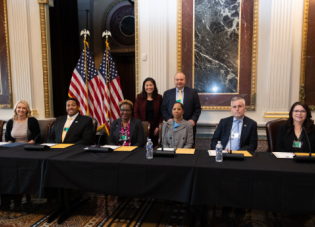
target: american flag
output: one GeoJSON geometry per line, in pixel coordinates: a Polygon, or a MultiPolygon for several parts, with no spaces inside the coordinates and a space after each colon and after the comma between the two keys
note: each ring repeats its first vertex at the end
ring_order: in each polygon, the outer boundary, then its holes
{"type": "Polygon", "coordinates": [[[115,120],[119,118],[120,118],[120,112],[118,104],[124,99],[123,96],[120,83],[120,79],[117,72],[116,68],[111,55],[109,51],[107,49],[103,56],[103,58],[99,68],[100,79],[101,83],[101,89],[105,97],[104,103],[105,107],[106,119],[106,124],[105,124],[107,132],[109,133],[110,128],[110,124],[115,120]],[[106,72],[109,72],[110,77],[110,81],[107,80],[106,76],[106,72]],[[106,51],[107,51],[107,55],[106,56],[106,51]]]}
{"type": "Polygon", "coordinates": [[[73,72],[68,93],[69,97],[75,98],[79,101],[80,107],[80,113],[83,115],[89,115],[94,118],[97,119],[99,127],[106,123],[105,118],[103,111],[104,111],[103,99],[103,95],[100,90],[101,81],[100,83],[98,72],[93,61],[88,47],[86,47],[87,70],[88,92],[88,106],[87,103],[86,85],[85,68],[85,60],[84,49],[79,60],[73,72]]]}

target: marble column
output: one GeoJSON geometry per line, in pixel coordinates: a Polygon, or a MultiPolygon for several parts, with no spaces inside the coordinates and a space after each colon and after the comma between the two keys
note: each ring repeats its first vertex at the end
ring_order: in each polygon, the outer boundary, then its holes
{"type": "Polygon", "coordinates": [[[292,74],[291,70],[292,62],[293,40],[292,41],[293,33],[293,0],[273,0],[272,2],[271,15],[270,41],[269,75],[265,76],[268,81],[268,91],[269,97],[265,97],[268,99],[268,107],[265,113],[264,117],[269,118],[274,118],[287,117],[290,107],[290,86],[292,78],[292,74]]]}

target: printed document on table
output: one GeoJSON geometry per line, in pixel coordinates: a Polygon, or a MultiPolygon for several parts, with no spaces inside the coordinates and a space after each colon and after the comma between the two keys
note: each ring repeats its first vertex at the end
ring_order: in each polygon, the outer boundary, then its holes
{"type": "Polygon", "coordinates": [[[110,148],[114,150],[120,147],[120,146],[109,145],[100,146],[103,148],[110,148]]]}
{"type": "Polygon", "coordinates": [[[49,146],[49,147],[57,145],[57,143],[42,143],[41,145],[49,146]]]}
{"type": "MultiPolygon", "coordinates": [[[[176,149],[173,148],[164,148],[164,151],[172,151],[176,149]]],[[[162,148],[158,148],[157,150],[162,150],[162,148]]]]}
{"type": "MultiPolygon", "coordinates": [[[[216,156],[216,150],[208,150],[209,156],[216,156]]],[[[229,153],[225,150],[223,150],[222,153],[229,153]]]]}
{"type": "Polygon", "coordinates": [[[294,153],[290,152],[271,152],[278,158],[284,158],[293,159],[295,155],[294,153]]]}

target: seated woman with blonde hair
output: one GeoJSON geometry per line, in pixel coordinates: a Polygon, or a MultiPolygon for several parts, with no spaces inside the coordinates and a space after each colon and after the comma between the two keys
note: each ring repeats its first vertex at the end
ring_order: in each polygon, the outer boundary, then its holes
{"type": "Polygon", "coordinates": [[[192,148],[193,144],[193,127],[191,123],[187,121],[182,118],[184,111],[183,104],[179,102],[175,102],[173,106],[172,111],[174,118],[163,124],[163,139],[162,143],[164,148],[192,148]]]}
{"type": "Polygon", "coordinates": [[[130,100],[124,100],[119,103],[119,106],[121,117],[113,122],[110,128],[110,134],[109,143],[110,145],[129,146],[137,146],[141,147],[145,145],[144,135],[144,131],[143,126],[141,120],[132,117],[133,104],[130,100]]]}
{"type": "Polygon", "coordinates": [[[5,141],[8,142],[34,143],[34,141],[36,137],[36,142],[40,142],[41,140],[39,123],[38,123],[37,119],[31,116],[31,111],[28,103],[24,100],[19,100],[16,104],[14,108],[14,114],[13,118],[9,120],[6,126],[5,141]]]}

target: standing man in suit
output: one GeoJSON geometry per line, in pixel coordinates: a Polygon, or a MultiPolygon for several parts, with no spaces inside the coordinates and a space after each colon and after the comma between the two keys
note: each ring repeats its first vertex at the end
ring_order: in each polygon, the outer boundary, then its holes
{"type": "Polygon", "coordinates": [[[199,98],[198,94],[196,90],[188,87],[185,87],[186,81],[185,75],[181,72],[175,73],[174,82],[176,87],[172,89],[165,91],[163,97],[162,107],[161,109],[164,121],[169,121],[173,119],[172,110],[175,102],[181,102],[184,107],[184,112],[183,119],[190,122],[193,126],[194,142],[195,140],[196,128],[196,124],[198,120],[201,113],[201,107],[199,98]]]}
{"type": "Polygon", "coordinates": [[[244,99],[240,97],[234,97],[231,101],[231,112],[233,116],[223,119],[221,119],[219,124],[217,128],[211,141],[211,149],[214,150],[218,141],[221,141],[222,146],[227,150],[240,150],[255,151],[257,147],[258,136],[257,131],[257,122],[245,116],[246,108],[244,99]]]}
{"type": "Polygon", "coordinates": [[[66,110],[69,115],[58,117],[54,123],[54,126],[47,139],[47,143],[73,143],[83,145],[89,145],[93,144],[93,127],[92,118],[86,116],[80,115],[79,110],[79,103],[76,99],[72,98],[68,98],[66,104],[66,110]]]}

